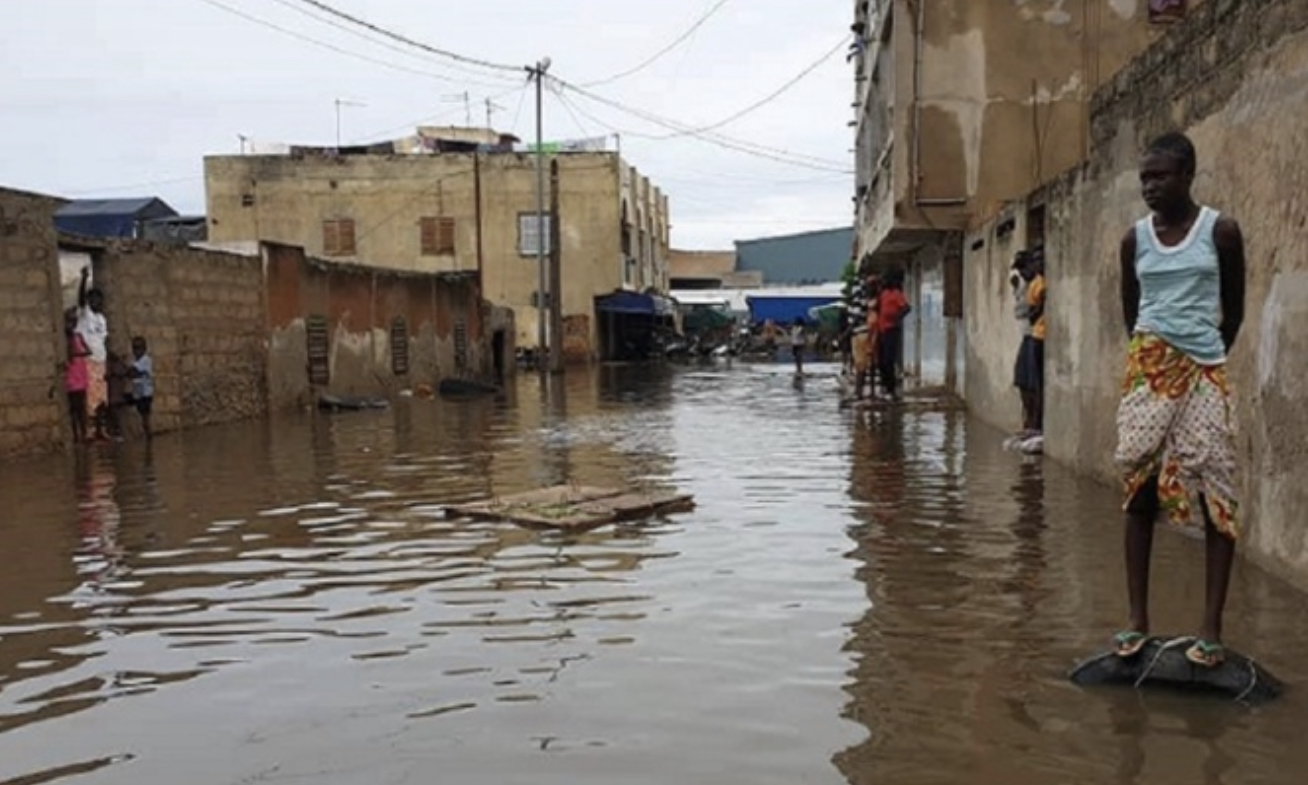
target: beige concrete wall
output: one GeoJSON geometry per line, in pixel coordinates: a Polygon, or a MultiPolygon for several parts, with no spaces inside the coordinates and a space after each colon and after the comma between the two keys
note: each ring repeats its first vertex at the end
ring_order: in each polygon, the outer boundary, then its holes
{"type": "MultiPolygon", "coordinates": [[[[1308,338],[1308,241],[1303,231],[1308,212],[1300,187],[1308,178],[1308,144],[1297,130],[1308,107],[1308,0],[1288,0],[1276,4],[1235,0],[1206,4],[1096,95],[1092,130],[1095,148],[1089,164],[1054,183],[1048,192],[1048,238],[1050,290],[1046,432],[1046,454],[1106,480],[1116,479],[1111,459],[1115,439],[1114,416],[1126,342],[1118,294],[1117,249],[1124,231],[1147,210],[1140,200],[1136,169],[1141,149],[1150,137],[1176,126],[1186,129],[1200,154],[1197,197],[1240,220],[1245,232],[1249,262],[1246,323],[1229,361],[1235,390],[1248,551],[1264,564],[1302,584],[1308,584],[1308,533],[1298,523],[1298,512],[1308,506],[1308,444],[1302,425],[1308,421],[1308,396],[1301,379],[1308,338]]],[[[996,383],[1012,356],[995,342],[969,351],[968,396],[980,401],[1004,395],[996,383]]],[[[1003,313],[973,307],[968,310],[969,337],[1007,328],[1003,313]]],[[[968,278],[994,290],[994,259],[982,273],[975,264],[968,278]]]]}
{"type": "Polygon", "coordinates": [[[63,376],[59,366],[65,359],[60,297],[58,260],[52,218],[55,203],[45,197],[4,190],[0,192],[0,327],[5,337],[5,357],[0,363],[0,457],[54,450],[67,442],[63,376]]]}
{"type": "MultiPolygon", "coordinates": [[[[895,65],[888,78],[868,87],[867,100],[892,105],[893,150],[879,181],[873,184],[871,171],[864,176],[871,188],[863,210],[861,248],[874,251],[893,228],[968,229],[996,213],[1006,201],[1021,197],[1083,159],[1088,149],[1088,101],[1094,89],[1114,75],[1166,29],[1148,22],[1147,3],[1142,0],[1093,0],[1079,3],[1062,0],[927,1],[893,0],[893,36],[889,44],[895,65]],[[917,39],[919,6],[923,10],[921,43],[917,39]],[[919,200],[958,203],[923,207],[919,200]]],[[[881,158],[861,155],[869,167],[881,158]]]]}
{"type": "MultiPolygon", "coordinates": [[[[341,217],[355,220],[357,253],[340,261],[419,272],[477,271],[479,233],[485,298],[515,311],[516,345],[533,348],[537,343],[537,312],[531,303],[539,282],[536,259],[519,254],[519,216],[536,213],[535,159],[517,154],[480,155],[444,154],[423,156],[348,156],[343,158],[272,156],[213,157],[206,160],[207,198],[212,242],[263,240],[304,247],[311,256],[324,256],[322,222],[341,217]],[[419,224],[422,217],[446,217],[455,220],[455,252],[444,256],[423,256],[419,224]],[[479,167],[481,186],[480,233],[478,227],[476,171],[479,167]]],[[[589,324],[580,352],[592,354],[595,340],[592,315],[594,298],[635,282],[624,281],[621,236],[620,161],[613,153],[559,155],[564,318],[581,317],[589,324]]],[[[640,280],[665,290],[668,222],[666,199],[646,179],[628,176],[626,194],[633,226],[657,241],[644,257],[640,280]]]]}

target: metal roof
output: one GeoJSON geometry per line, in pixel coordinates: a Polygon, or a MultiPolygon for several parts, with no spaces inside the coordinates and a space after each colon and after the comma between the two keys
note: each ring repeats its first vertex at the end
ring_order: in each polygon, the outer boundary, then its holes
{"type": "Polygon", "coordinates": [[[107,199],[83,199],[73,200],[59,209],[56,213],[56,217],[86,216],[137,216],[143,213],[152,213],[143,217],[149,218],[177,216],[177,212],[157,197],[144,197],[142,198],[107,199]]]}

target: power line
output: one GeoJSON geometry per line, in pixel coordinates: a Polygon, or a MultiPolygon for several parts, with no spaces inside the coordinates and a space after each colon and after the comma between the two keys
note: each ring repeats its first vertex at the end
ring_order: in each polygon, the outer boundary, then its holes
{"type": "Polygon", "coordinates": [[[391,69],[450,83],[462,84],[462,82],[449,77],[428,71],[420,70],[377,58],[348,49],[305,35],[259,17],[255,16],[216,0],[199,0],[199,1],[244,19],[255,24],[266,27],[302,41],[353,58],[391,69]]]}
{"type": "MultiPolygon", "coordinates": [[[[724,127],[775,101],[814,72],[836,54],[847,47],[843,37],[838,44],[766,97],[720,120],[706,126],[702,126],[695,129],[695,133],[703,133],[724,127]]],[[[681,131],[667,135],[661,138],[669,139],[684,135],[681,131]]]]}
{"type": "MultiPolygon", "coordinates": [[[[425,58],[409,49],[404,48],[395,44],[380,40],[362,31],[341,22],[326,18],[300,6],[291,0],[271,0],[274,2],[315,21],[333,27],[374,45],[379,46],[406,56],[420,59],[426,62],[433,62],[432,58],[425,58]]],[[[492,77],[492,75],[444,62],[445,66],[461,73],[472,74],[485,77],[503,79],[503,77],[492,77]]],[[[503,85],[463,79],[466,83],[480,86],[499,87],[503,85]]]]}
{"type": "Polygon", "coordinates": [[[318,0],[296,0],[354,25],[367,29],[377,34],[414,48],[442,57],[470,65],[478,66],[489,70],[519,73],[523,71],[522,67],[498,63],[471,57],[435,47],[415,40],[335,8],[318,0]]]}
{"type": "MultiPolygon", "coordinates": [[[[816,170],[840,173],[853,173],[847,165],[816,157],[711,133],[699,131],[686,125],[590,92],[562,80],[556,80],[560,85],[583,97],[665,129],[678,132],[678,135],[692,138],[730,150],[794,166],[816,170]]],[[[628,136],[653,140],[661,140],[662,136],[622,130],[587,113],[579,107],[574,107],[582,114],[610,129],[628,136]]]]}
{"type": "Polygon", "coordinates": [[[675,49],[686,41],[720,11],[730,0],[717,0],[707,11],[684,32],[669,44],[642,62],[631,68],[601,80],[585,83],[584,87],[597,87],[615,82],[635,74],[645,69],[675,49]]]}

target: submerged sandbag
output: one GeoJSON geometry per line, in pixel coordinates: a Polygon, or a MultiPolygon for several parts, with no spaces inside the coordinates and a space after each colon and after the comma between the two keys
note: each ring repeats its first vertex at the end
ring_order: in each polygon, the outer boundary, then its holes
{"type": "Polygon", "coordinates": [[[1091,658],[1077,665],[1068,676],[1078,686],[1120,685],[1140,687],[1164,685],[1184,690],[1221,694],[1235,700],[1250,703],[1259,703],[1274,699],[1284,692],[1284,685],[1253,659],[1227,648],[1223,664],[1210,668],[1191,663],[1186,657],[1186,652],[1194,642],[1194,638],[1176,638],[1156,637],[1150,639],[1138,654],[1129,658],[1123,658],[1110,651],[1091,658]]]}

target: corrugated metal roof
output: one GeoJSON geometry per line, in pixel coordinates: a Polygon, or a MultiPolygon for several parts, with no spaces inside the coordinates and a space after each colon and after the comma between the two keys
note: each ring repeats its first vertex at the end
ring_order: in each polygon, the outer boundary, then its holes
{"type": "Polygon", "coordinates": [[[762,271],[765,285],[828,283],[840,281],[843,272],[852,257],[854,230],[850,227],[750,240],[737,241],[737,271],[762,271]]]}
{"type": "Polygon", "coordinates": [[[57,211],[56,217],[87,216],[134,216],[148,212],[153,214],[145,217],[161,217],[178,215],[175,211],[160,199],[153,197],[144,197],[140,198],[110,199],[80,199],[71,201],[57,211]]]}

